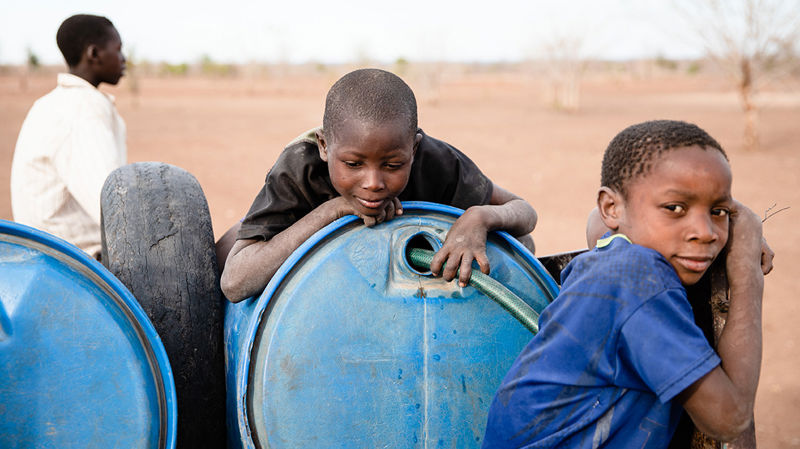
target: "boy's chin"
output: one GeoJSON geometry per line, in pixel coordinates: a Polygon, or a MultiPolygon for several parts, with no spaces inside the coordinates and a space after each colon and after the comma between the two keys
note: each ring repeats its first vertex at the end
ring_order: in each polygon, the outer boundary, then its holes
{"type": "Polygon", "coordinates": [[[682,284],[687,287],[692,286],[698,283],[706,273],[705,271],[701,273],[679,273],[679,278],[682,284]]]}

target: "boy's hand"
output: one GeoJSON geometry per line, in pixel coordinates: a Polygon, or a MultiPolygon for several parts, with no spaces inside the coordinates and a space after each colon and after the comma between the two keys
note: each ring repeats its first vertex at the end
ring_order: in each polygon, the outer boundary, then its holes
{"type": "Polygon", "coordinates": [[[469,281],[472,268],[472,261],[476,260],[482,272],[488,275],[490,267],[486,252],[486,238],[488,230],[481,217],[479,208],[471,208],[458,218],[451,228],[441,249],[435,254],[430,267],[432,273],[437,277],[440,273],[447,282],[453,279],[459,269],[459,285],[465,288],[469,281]]]}
{"type": "Polygon", "coordinates": [[[748,270],[758,267],[762,273],[766,274],[771,270],[773,253],[762,236],[762,223],[760,217],[738,201],[734,201],[730,213],[729,236],[727,245],[728,249],[726,262],[729,280],[735,279],[743,270],[748,270]]]}
{"type": "Polygon", "coordinates": [[[355,215],[362,219],[366,227],[371,227],[394,218],[396,216],[402,215],[403,211],[401,201],[395,197],[376,215],[364,215],[355,210],[352,206],[344,197],[338,196],[328,201],[336,210],[336,217],[339,218],[349,215],[355,215]]]}
{"type": "Polygon", "coordinates": [[[402,215],[403,211],[400,200],[395,197],[389,202],[379,215],[373,216],[364,216],[358,215],[364,220],[364,224],[368,227],[371,227],[377,224],[390,220],[396,216],[402,215]]]}

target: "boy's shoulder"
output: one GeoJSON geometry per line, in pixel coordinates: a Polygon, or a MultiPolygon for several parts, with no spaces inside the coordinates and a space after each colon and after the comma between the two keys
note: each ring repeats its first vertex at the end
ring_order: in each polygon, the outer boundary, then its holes
{"type": "Polygon", "coordinates": [[[31,108],[32,112],[48,116],[52,115],[61,116],[66,120],[79,121],[91,116],[109,116],[115,108],[113,96],[102,92],[80,77],[67,73],[58,73],[56,86],[46,94],[36,100],[31,108]]]}
{"type": "Polygon", "coordinates": [[[562,287],[567,288],[575,284],[581,284],[581,288],[596,290],[622,290],[646,297],[652,296],[666,289],[683,288],[677,275],[666,259],[655,250],[632,243],[624,235],[616,234],[600,240],[594,249],[575,258],[562,272],[562,287]]]}
{"type": "Polygon", "coordinates": [[[312,146],[316,149],[317,145],[316,133],[322,129],[321,127],[314,127],[304,132],[298,136],[288,143],[284,149],[285,150],[295,146],[312,146]]]}
{"type": "MultiPolygon", "coordinates": [[[[268,178],[279,178],[285,180],[291,179],[298,185],[308,181],[315,181],[311,187],[316,187],[317,180],[327,187],[330,183],[324,180],[329,179],[327,164],[319,155],[319,149],[315,133],[322,128],[316,127],[308,130],[296,137],[286,145],[269,171],[268,178]]],[[[326,188],[324,193],[329,194],[330,188],[326,188]]]]}

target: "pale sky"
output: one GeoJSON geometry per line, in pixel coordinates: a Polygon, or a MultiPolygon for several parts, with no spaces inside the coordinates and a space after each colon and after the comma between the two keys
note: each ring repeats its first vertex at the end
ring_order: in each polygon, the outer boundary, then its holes
{"type": "Polygon", "coordinates": [[[513,62],[535,57],[543,46],[559,37],[582,42],[581,57],[619,59],[662,56],[673,58],[702,56],[703,51],[694,33],[677,18],[668,0],[402,0],[389,1],[375,0],[126,0],[0,0],[0,64],[19,64],[25,62],[28,48],[45,64],[64,63],[55,42],[56,29],[64,19],[77,12],[108,16],[120,32],[126,52],[137,60],[180,62],[193,62],[206,55],[219,62],[310,62],[333,63],[371,60],[390,62],[402,57],[411,61],[440,60],[474,62],[513,62]]]}

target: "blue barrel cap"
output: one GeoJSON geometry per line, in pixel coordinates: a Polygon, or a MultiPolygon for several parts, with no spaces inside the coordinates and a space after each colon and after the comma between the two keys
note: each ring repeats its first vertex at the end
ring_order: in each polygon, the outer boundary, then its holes
{"type": "MultiPolygon", "coordinates": [[[[234,368],[235,383],[228,384],[236,403],[229,402],[229,426],[237,426],[240,447],[334,447],[353,448],[396,447],[480,447],[489,405],[505,373],[533,334],[500,306],[470,286],[462,288],[410,265],[405,254],[410,245],[438,250],[452,224],[463,211],[448,206],[419,202],[404,203],[404,214],[370,229],[355,217],[345,217],[324,228],[292,254],[257,300],[228,306],[226,321],[226,342],[234,368]]],[[[509,234],[491,232],[486,246],[492,275],[539,312],[557,295],[558,286],[532,254],[509,234]]]]}
{"type": "Polygon", "coordinates": [[[0,448],[111,448],[175,448],[176,422],[176,403],[173,377],[162,343],[144,312],[128,290],[107,270],[76,247],[49,234],[12,222],[0,220],[0,380],[0,448]]]}

